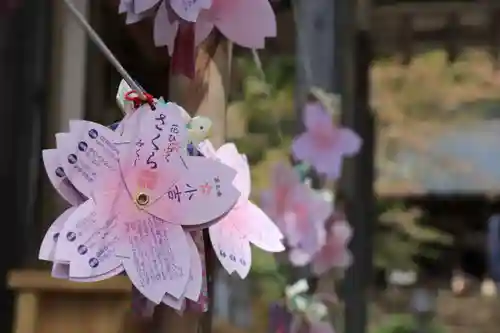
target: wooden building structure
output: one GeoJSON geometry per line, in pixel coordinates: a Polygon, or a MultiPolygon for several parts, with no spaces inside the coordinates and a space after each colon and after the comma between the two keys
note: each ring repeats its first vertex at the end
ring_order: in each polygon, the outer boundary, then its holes
{"type": "MultiPolygon", "coordinates": [[[[454,62],[463,50],[473,48],[487,50],[495,67],[499,65],[500,37],[500,1],[424,1],[409,1],[399,4],[393,4],[397,1],[382,1],[381,6],[373,5],[371,14],[372,24],[370,29],[376,57],[384,57],[397,55],[403,64],[409,64],[413,56],[437,48],[446,50],[449,62],[454,62]]],[[[425,212],[426,223],[448,232],[454,236],[455,243],[452,249],[443,252],[441,258],[427,266],[429,275],[434,279],[446,278],[446,283],[454,270],[461,269],[467,273],[481,279],[487,274],[485,251],[485,242],[486,222],[492,213],[498,212],[500,188],[496,182],[490,189],[472,185],[468,188],[453,187],[450,183],[448,190],[440,191],[415,190],[379,192],[379,196],[391,200],[403,200],[407,205],[421,207],[425,212]]],[[[489,163],[497,161],[493,158],[489,163]]]]}
{"type": "MultiPolygon", "coordinates": [[[[368,25],[373,44],[375,57],[401,56],[401,60],[407,63],[412,57],[420,52],[438,47],[447,49],[452,61],[461,50],[468,47],[481,47],[489,50],[495,60],[498,60],[500,48],[500,2],[489,0],[401,0],[360,0],[357,2],[366,3],[361,8],[364,24],[368,25]]],[[[278,38],[269,42],[268,52],[284,52],[289,53],[294,51],[294,34],[288,32],[294,30],[293,12],[285,10],[278,17],[278,38]]]]}

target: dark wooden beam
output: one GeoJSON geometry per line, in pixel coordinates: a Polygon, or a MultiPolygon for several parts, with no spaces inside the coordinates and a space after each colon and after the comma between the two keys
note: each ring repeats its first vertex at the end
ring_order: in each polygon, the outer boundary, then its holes
{"type": "Polygon", "coordinates": [[[500,9],[496,9],[491,12],[488,32],[489,32],[490,49],[489,50],[496,69],[498,69],[500,64],[499,62],[500,54],[500,9]]]}
{"type": "Polygon", "coordinates": [[[362,138],[364,142],[360,152],[354,157],[346,161],[344,165],[340,187],[347,217],[354,230],[354,234],[350,246],[354,259],[353,263],[346,273],[343,283],[342,293],[345,303],[345,320],[344,331],[351,333],[366,333],[368,328],[368,297],[370,285],[374,276],[372,269],[374,215],[375,211],[374,192],[374,155],[374,124],[373,113],[369,106],[369,79],[370,67],[373,56],[371,35],[366,24],[364,30],[360,30],[357,23],[358,11],[356,2],[348,0],[337,0],[335,4],[335,65],[334,69],[335,81],[335,91],[341,94],[342,114],[342,124],[356,131],[362,138]]]}
{"type": "Polygon", "coordinates": [[[444,42],[447,53],[448,62],[451,63],[455,62],[459,54],[459,49],[460,49],[459,45],[460,35],[461,31],[459,23],[459,16],[457,12],[452,12],[447,15],[447,21],[445,29],[445,38],[444,42]]]}
{"type": "Polygon", "coordinates": [[[413,15],[409,13],[405,13],[399,17],[399,39],[398,43],[401,50],[402,57],[401,61],[403,65],[409,65],[413,56],[413,15]]]}

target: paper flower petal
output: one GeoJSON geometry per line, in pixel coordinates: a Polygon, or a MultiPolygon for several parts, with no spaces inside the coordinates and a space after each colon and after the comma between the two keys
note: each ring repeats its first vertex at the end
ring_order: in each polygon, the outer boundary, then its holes
{"type": "Polygon", "coordinates": [[[64,141],[58,143],[58,150],[60,149],[61,157],[60,161],[65,172],[68,178],[78,191],[87,197],[91,197],[93,192],[103,183],[119,183],[118,149],[114,146],[113,142],[119,141],[119,136],[108,128],[96,123],[80,120],[71,121],[70,136],[64,138],[64,141]]]}
{"type": "Polygon", "coordinates": [[[332,115],[327,112],[319,102],[306,104],[303,115],[303,119],[306,129],[306,131],[295,138],[292,144],[292,152],[295,158],[309,164],[315,168],[318,173],[324,174],[330,179],[335,180],[340,176],[343,158],[347,156],[351,156],[355,154],[359,151],[361,144],[361,139],[356,133],[349,129],[334,126],[332,120],[332,115]]]}
{"type": "Polygon", "coordinates": [[[226,143],[220,147],[217,151],[217,156],[223,163],[237,171],[235,178],[233,182],[234,186],[240,191],[241,195],[239,201],[241,202],[245,202],[249,199],[251,188],[251,180],[250,169],[247,160],[240,155],[236,147],[233,143],[226,143]]]}
{"type": "Polygon", "coordinates": [[[74,186],[69,180],[64,170],[59,161],[60,154],[57,149],[47,149],[42,151],[42,155],[45,168],[47,174],[49,179],[53,186],[64,199],[69,203],[74,206],[81,204],[85,199],[83,196],[74,186]]]}
{"type": "Polygon", "coordinates": [[[354,155],[358,153],[360,149],[362,144],[362,140],[359,135],[350,129],[346,128],[341,128],[343,129],[339,129],[339,142],[338,144],[341,148],[342,153],[346,155],[346,156],[350,156],[354,155]]]}
{"type": "Polygon", "coordinates": [[[179,22],[176,20],[171,22],[169,16],[166,3],[164,1],[159,7],[154,20],[154,26],[153,30],[154,42],[156,46],[167,46],[170,56],[172,56],[174,51],[174,47],[175,39],[177,35],[179,27],[179,22]]]}
{"type": "Polygon", "coordinates": [[[122,221],[123,230],[122,231],[124,238],[127,242],[120,247],[119,254],[128,276],[141,293],[156,304],[160,303],[165,293],[169,294],[177,298],[181,297],[189,280],[190,268],[190,248],[186,239],[185,233],[181,227],[166,223],[149,215],[145,214],[134,220],[122,221]]]}
{"type": "Polygon", "coordinates": [[[166,192],[181,176],[185,169],[182,157],[187,156],[186,149],[187,133],[186,124],[177,105],[172,103],[158,105],[153,112],[147,104],[133,112],[139,115],[134,120],[137,125],[137,133],[127,151],[120,152],[120,170],[129,193],[134,196],[139,192],[147,194],[150,198],[150,202],[154,202],[163,196],[166,192]]]}
{"type": "Polygon", "coordinates": [[[146,11],[151,9],[158,4],[161,0],[134,0],[133,3],[133,12],[137,14],[142,13],[146,11]]]}
{"type": "Polygon", "coordinates": [[[318,127],[327,125],[332,123],[332,116],[326,112],[322,104],[318,102],[312,102],[306,104],[302,114],[303,122],[307,130],[308,131],[312,131],[317,130],[318,127]]]}
{"type": "Polygon", "coordinates": [[[170,5],[172,8],[181,19],[192,22],[196,22],[199,14],[201,10],[210,8],[212,4],[212,0],[198,0],[194,1],[190,0],[170,0],[170,5]]]}
{"type": "Polygon", "coordinates": [[[78,242],[84,242],[86,239],[82,236],[90,233],[85,229],[92,228],[96,221],[93,215],[95,211],[95,205],[92,199],[89,199],[78,207],[69,217],[59,235],[54,254],[54,261],[69,262],[76,251],[73,244],[78,242]],[[81,223],[82,220],[85,223],[81,223]]]}
{"type": "Polygon", "coordinates": [[[296,248],[293,248],[289,250],[289,258],[292,265],[300,267],[307,265],[312,259],[312,255],[301,250],[296,248]]]}
{"type": "Polygon", "coordinates": [[[302,186],[299,177],[292,168],[282,163],[276,163],[271,170],[271,188],[261,193],[260,208],[269,216],[282,232],[286,232],[284,218],[287,200],[295,187],[302,186]]]}
{"type": "Polygon", "coordinates": [[[73,214],[77,207],[71,207],[62,213],[52,224],[49,228],[45,235],[39,250],[39,254],[38,258],[41,260],[53,261],[55,249],[60,233],[69,217],[73,214]]]}
{"type": "Polygon", "coordinates": [[[187,233],[186,237],[190,250],[190,264],[191,262],[189,278],[184,295],[187,298],[194,301],[198,301],[202,287],[202,265],[197,247],[193,239],[189,233],[187,233]]]}
{"type": "Polygon", "coordinates": [[[199,225],[213,221],[228,212],[236,203],[241,194],[232,184],[237,171],[217,161],[212,160],[200,157],[186,157],[184,160],[188,169],[184,172],[182,177],[172,185],[161,199],[150,205],[147,209],[150,213],[171,223],[187,225],[199,225]],[[170,209],[165,209],[166,205],[170,209]]]}
{"type": "Polygon", "coordinates": [[[309,333],[335,333],[335,331],[331,324],[328,322],[321,321],[317,321],[317,322],[310,323],[310,326],[309,333]]]}
{"type": "Polygon", "coordinates": [[[324,174],[330,179],[338,179],[341,175],[343,163],[342,164],[343,159],[339,155],[337,150],[332,150],[334,151],[330,151],[330,154],[319,154],[315,156],[311,160],[313,162],[318,173],[324,174]]]}
{"type": "Polygon", "coordinates": [[[207,39],[210,34],[214,28],[214,22],[212,21],[212,17],[210,11],[202,11],[199,15],[198,19],[195,24],[195,45],[197,46],[201,44],[205,39],[207,39]]]}
{"type": "Polygon", "coordinates": [[[242,236],[237,228],[235,228],[234,224],[223,224],[219,223],[210,227],[209,230],[210,237],[215,253],[222,265],[228,273],[237,272],[241,278],[245,278],[249,273],[251,265],[251,250],[248,241],[242,236]]]}
{"type": "Polygon", "coordinates": [[[233,0],[229,1],[223,0],[214,0],[211,10],[215,18],[215,24],[222,34],[235,43],[241,46],[251,48],[264,48],[265,37],[272,37],[276,36],[276,19],[272,7],[268,0],[233,0]]]}
{"type": "Polygon", "coordinates": [[[241,234],[246,236],[251,243],[265,251],[270,252],[280,252],[285,250],[285,248],[281,241],[284,237],[278,228],[260,208],[251,202],[247,202],[243,207],[239,208],[242,212],[238,213],[246,220],[235,221],[235,225],[238,230],[240,230],[241,234]]]}
{"type": "Polygon", "coordinates": [[[128,11],[133,11],[133,0],[120,0],[119,7],[118,5],[118,10],[119,14],[122,14],[127,12],[128,11]]]}
{"type": "Polygon", "coordinates": [[[95,213],[95,203],[91,200],[88,201],[75,210],[65,223],[57,242],[55,254],[55,261],[63,260],[71,263],[69,273],[70,277],[76,279],[95,277],[102,276],[111,272],[116,272],[115,275],[120,273],[118,269],[121,265],[120,260],[115,257],[115,247],[118,242],[118,235],[111,231],[118,226],[112,221],[97,219],[95,213]]]}
{"type": "Polygon", "coordinates": [[[292,143],[291,149],[293,154],[295,158],[302,161],[306,161],[312,164],[316,167],[315,163],[318,156],[322,153],[316,149],[316,144],[314,140],[308,133],[304,133],[295,138],[292,143]]]}
{"type": "Polygon", "coordinates": [[[352,261],[352,257],[347,247],[352,235],[352,229],[346,221],[336,221],[334,223],[329,231],[326,244],[314,258],[312,264],[312,268],[315,274],[319,275],[323,274],[333,267],[344,268],[349,266],[352,261]]]}
{"type": "Polygon", "coordinates": [[[163,297],[162,302],[162,303],[176,310],[182,311],[184,309],[185,305],[185,299],[184,297],[178,298],[176,298],[168,294],[167,294],[163,297]]]}

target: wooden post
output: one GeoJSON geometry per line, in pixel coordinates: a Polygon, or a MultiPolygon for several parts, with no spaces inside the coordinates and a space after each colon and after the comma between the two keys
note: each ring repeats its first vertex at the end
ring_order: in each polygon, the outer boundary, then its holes
{"type": "Polygon", "coordinates": [[[459,44],[460,28],[460,24],[459,13],[455,12],[451,12],[453,13],[448,14],[446,19],[445,38],[445,46],[447,53],[447,59],[449,63],[454,63],[459,55],[460,48],[459,44]]]}
{"type": "MultiPolygon", "coordinates": [[[[295,101],[296,129],[297,133],[303,132],[304,127],[302,120],[302,110],[311,92],[311,88],[319,88],[323,89],[327,92],[333,92],[334,84],[332,74],[334,65],[333,10],[333,0],[327,0],[311,1],[305,0],[294,0],[293,6],[296,34],[296,80],[295,101]]],[[[290,278],[293,282],[298,279],[305,276],[311,276],[308,267],[296,267],[292,272],[290,278]]],[[[315,188],[321,188],[323,183],[317,174],[312,174],[312,186],[315,188]]],[[[314,276],[309,279],[310,288],[309,292],[314,293],[318,282],[314,276]]]]}
{"type": "MultiPolygon", "coordinates": [[[[197,48],[196,60],[195,77],[191,80],[181,76],[166,76],[165,81],[168,91],[167,99],[181,105],[191,116],[200,115],[209,117],[213,122],[213,127],[211,140],[215,147],[221,146],[226,137],[226,109],[229,90],[231,62],[232,58],[232,44],[220,35],[219,31],[213,31],[207,39],[197,48]]],[[[153,322],[140,320],[134,316],[126,315],[119,333],[164,333],[168,332],[185,333],[198,333],[201,326],[202,315],[187,312],[180,316],[172,309],[166,306],[160,305],[155,310],[153,322]]],[[[160,63],[159,59],[166,59],[167,55],[166,48],[155,48],[152,38],[153,34],[153,26],[151,20],[144,20],[139,23],[128,26],[128,30],[145,57],[153,63],[160,63]]],[[[211,302],[213,294],[212,289],[213,282],[210,278],[214,276],[213,258],[210,247],[205,246],[210,258],[206,258],[209,294],[211,302]]],[[[204,317],[206,318],[202,329],[206,333],[210,332],[212,303],[210,304],[209,311],[204,317]]],[[[118,4],[118,0],[109,0],[107,4],[116,9],[118,4]]]]}
{"type": "Polygon", "coordinates": [[[321,88],[328,92],[332,92],[334,87],[334,81],[332,75],[334,64],[334,41],[333,34],[334,30],[333,13],[334,1],[330,0],[312,1],[297,0],[293,2],[296,27],[296,67],[297,73],[295,97],[296,111],[298,122],[298,130],[301,130],[302,109],[304,105],[312,87],[316,87],[321,88]]]}
{"type": "Polygon", "coordinates": [[[489,15],[490,22],[489,25],[489,34],[490,48],[490,52],[495,69],[498,69],[500,64],[499,62],[500,58],[500,44],[499,46],[500,38],[500,10],[496,9],[492,9],[489,15]]]}
{"type": "Polygon", "coordinates": [[[369,105],[369,74],[372,55],[370,35],[369,13],[359,13],[360,9],[369,11],[371,0],[365,0],[365,6],[357,8],[358,3],[348,0],[335,0],[335,27],[336,63],[334,75],[336,79],[336,91],[341,93],[342,103],[342,118],[344,125],[354,130],[363,138],[364,142],[360,152],[353,158],[346,161],[343,171],[341,186],[345,201],[346,215],[354,230],[354,234],[350,246],[354,259],[353,265],[348,269],[344,281],[345,318],[344,331],[351,333],[363,333],[367,331],[369,286],[372,280],[373,241],[375,208],[373,182],[374,184],[374,121],[372,111],[369,105]]]}
{"type": "Polygon", "coordinates": [[[410,65],[413,54],[413,43],[414,45],[413,38],[413,15],[408,13],[404,13],[398,18],[400,31],[398,32],[399,40],[400,50],[402,57],[401,61],[403,65],[410,65]]]}
{"type": "MultiPolygon", "coordinates": [[[[195,78],[191,80],[180,76],[171,76],[169,86],[170,90],[168,99],[179,104],[187,110],[191,116],[202,115],[210,118],[213,122],[213,128],[211,140],[216,148],[224,142],[226,134],[226,109],[229,90],[232,49],[232,44],[221,36],[218,32],[213,32],[209,37],[199,48],[197,52],[195,78]]],[[[201,315],[187,312],[180,316],[171,308],[164,306],[159,306],[155,312],[155,332],[197,333],[201,324],[201,315]]],[[[213,284],[214,268],[211,264],[213,257],[210,247],[205,249],[211,258],[207,258],[207,271],[209,294],[211,300],[213,296],[213,284]]],[[[206,315],[206,325],[203,325],[206,333],[210,332],[211,326],[211,311],[214,304],[210,304],[209,311],[206,315]]]]}
{"type": "Polygon", "coordinates": [[[198,49],[196,59],[196,70],[194,79],[191,80],[182,76],[172,76],[170,79],[169,90],[169,100],[177,103],[186,109],[191,116],[202,115],[210,118],[213,122],[213,128],[211,140],[216,147],[220,146],[224,141],[226,137],[226,115],[227,99],[229,91],[230,75],[232,52],[232,44],[221,36],[218,32],[214,32],[209,37],[198,49]]]}

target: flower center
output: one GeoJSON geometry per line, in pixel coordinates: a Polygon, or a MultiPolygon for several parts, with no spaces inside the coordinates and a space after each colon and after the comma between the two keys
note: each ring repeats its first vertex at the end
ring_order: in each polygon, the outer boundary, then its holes
{"type": "Polygon", "coordinates": [[[150,199],[148,195],[147,194],[140,192],[142,193],[138,193],[135,200],[136,204],[140,206],[145,206],[149,203],[150,199]]]}
{"type": "Polygon", "coordinates": [[[336,136],[335,133],[331,133],[325,126],[318,126],[318,127],[312,134],[319,148],[327,148],[331,146],[332,142],[338,141],[336,136]]]}

